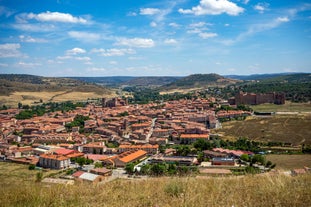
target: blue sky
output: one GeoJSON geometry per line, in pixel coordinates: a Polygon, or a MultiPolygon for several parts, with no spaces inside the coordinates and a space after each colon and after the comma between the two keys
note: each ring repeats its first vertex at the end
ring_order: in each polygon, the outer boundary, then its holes
{"type": "Polygon", "coordinates": [[[28,0],[0,0],[0,73],[8,73],[29,74],[47,76],[113,76],[118,75],[141,76],[182,76],[197,73],[217,73],[222,75],[235,74],[243,75],[252,74],[294,72],[311,72],[311,2],[307,0],[258,1],[254,0],[151,0],[147,1],[139,0],[28,0]]]}

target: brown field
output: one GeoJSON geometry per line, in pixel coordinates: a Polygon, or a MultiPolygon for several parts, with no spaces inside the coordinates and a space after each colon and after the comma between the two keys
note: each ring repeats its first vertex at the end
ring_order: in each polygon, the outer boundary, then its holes
{"type": "Polygon", "coordinates": [[[284,105],[268,104],[262,104],[253,106],[249,106],[255,111],[262,112],[311,112],[311,103],[295,103],[287,101],[286,102],[284,105]]]}
{"type": "Polygon", "coordinates": [[[41,92],[15,92],[8,96],[0,96],[0,103],[1,105],[5,105],[13,107],[17,107],[17,106],[19,102],[23,104],[24,105],[32,105],[36,102],[38,103],[41,98],[43,102],[53,102],[74,101],[83,101],[88,99],[89,98],[93,99],[92,98],[112,97],[115,95],[113,94],[100,94],[93,92],[84,92],[62,91],[51,91],[49,92],[43,91],[41,92]]]}
{"type": "Polygon", "coordinates": [[[272,161],[270,162],[276,163],[276,169],[285,170],[289,170],[299,168],[303,168],[304,166],[311,167],[311,154],[295,155],[291,155],[283,154],[279,155],[275,154],[271,154],[266,156],[266,159],[272,161]]]}
{"type": "Polygon", "coordinates": [[[256,116],[249,117],[244,121],[234,121],[226,122],[222,123],[222,128],[214,131],[222,135],[223,135],[223,139],[229,139],[241,137],[246,137],[252,140],[259,141],[276,141],[288,143],[291,143],[295,145],[303,144],[311,144],[311,115],[276,115],[269,117],[254,117],[256,116]]]}
{"type": "Polygon", "coordinates": [[[167,94],[180,93],[184,94],[195,91],[204,89],[202,88],[194,88],[184,89],[181,88],[177,89],[171,89],[163,91],[160,92],[160,95],[167,94]]]}
{"type": "Polygon", "coordinates": [[[27,172],[27,166],[19,165],[8,163],[0,163],[0,202],[0,206],[71,206],[149,206],[154,207],[177,206],[199,207],[212,206],[259,206],[283,206],[281,207],[293,206],[308,207],[311,202],[310,189],[311,191],[311,175],[292,177],[281,175],[272,175],[233,177],[223,177],[218,178],[208,177],[201,178],[189,177],[155,178],[144,180],[116,180],[108,183],[95,185],[86,183],[82,183],[73,185],[65,185],[51,184],[32,182],[35,171],[27,172]]]}

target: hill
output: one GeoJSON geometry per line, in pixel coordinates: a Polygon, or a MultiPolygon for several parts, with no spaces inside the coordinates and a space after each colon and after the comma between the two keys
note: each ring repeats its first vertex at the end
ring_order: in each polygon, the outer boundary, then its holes
{"type": "Polygon", "coordinates": [[[78,80],[90,83],[94,83],[100,85],[112,87],[117,87],[120,85],[124,84],[124,83],[133,79],[135,79],[135,77],[129,76],[110,76],[106,77],[67,77],[69,78],[78,80]]]}
{"type": "Polygon", "coordinates": [[[286,75],[296,74],[294,73],[274,73],[272,74],[259,74],[243,75],[224,75],[224,77],[233,79],[244,80],[258,80],[267,79],[271,78],[278,77],[286,75]]]}
{"type": "MultiPolygon", "coordinates": [[[[186,206],[190,207],[221,206],[252,206],[256,207],[263,206],[298,206],[302,207],[307,206],[311,203],[310,190],[311,183],[310,174],[300,176],[292,177],[284,175],[273,175],[265,174],[249,176],[223,177],[207,177],[203,176],[195,177],[167,177],[143,179],[129,179],[131,180],[118,179],[106,183],[95,185],[87,183],[79,183],[72,185],[65,185],[39,182],[35,182],[36,178],[37,170],[29,171],[26,166],[0,162],[0,198],[1,202],[0,206],[104,206],[160,206],[186,206]]],[[[54,172],[50,172],[43,172],[44,177],[54,172]]]]}
{"type": "Polygon", "coordinates": [[[123,85],[134,86],[141,86],[145,87],[154,86],[160,86],[169,84],[174,82],[180,79],[182,77],[164,76],[158,76],[160,77],[154,76],[156,77],[137,77],[132,79],[128,81],[123,83],[123,85]]]}
{"type": "Polygon", "coordinates": [[[176,81],[166,85],[162,87],[162,91],[164,88],[165,90],[172,89],[182,88],[186,89],[195,88],[219,87],[223,87],[231,84],[235,84],[242,81],[226,78],[217,74],[195,74],[191,75],[181,78],[176,81]]]}
{"type": "Polygon", "coordinates": [[[101,86],[81,81],[68,78],[54,78],[38,76],[28,75],[2,74],[0,76],[0,105],[17,106],[17,103],[20,102],[24,104],[31,104],[35,102],[39,102],[41,99],[43,102],[52,101],[62,101],[73,100],[71,101],[85,100],[89,98],[99,98],[105,96],[110,96],[114,93],[109,89],[105,88],[101,86]]]}

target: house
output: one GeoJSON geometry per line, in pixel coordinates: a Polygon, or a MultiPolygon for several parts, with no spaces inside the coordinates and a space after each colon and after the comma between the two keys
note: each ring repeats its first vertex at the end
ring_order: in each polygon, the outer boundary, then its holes
{"type": "Polygon", "coordinates": [[[123,152],[137,150],[143,150],[147,152],[147,154],[151,155],[152,154],[156,154],[158,153],[159,145],[155,144],[157,145],[145,144],[147,145],[120,145],[119,148],[119,152],[123,152]]]}
{"type": "Polygon", "coordinates": [[[92,168],[90,172],[94,174],[105,176],[110,176],[112,175],[112,171],[111,169],[103,168],[94,168],[93,170],[92,168]]]}
{"type": "Polygon", "coordinates": [[[137,161],[137,160],[141,160],[145,158],[147,154],[147,152],[143,150],[139,150],[135,151],[127,151],[115,156],[103,160],[102,159],[103,163],[115,166],[116,167],[125,167],[126,165],[126,164],[137,161]]]}
{"type": "Polygon", "coordinates": [[[222,158],[229,156],[225,153],[212,151],[210,150],[204,150],[203,153],[205,158],[209,158],[211,159],[217,157],[224,157],[222,158]]]}
{"type": "Polygon", "coordinates": [[[230,166],[234,166],[235,164],[235,162],[233,158],[226,158],[220,157],[216,157],[212,159],[212,165],[219,165],[230,166]]]}
{"type": "Polygon", "coordinates": [[[105,151],[106,147],[104,143],[102,142],[92,142],[94,143],[90,143],[83,145],[83,153],[88,154],[103,154],[105,151]]]}
{"type": "Polygon", "coordinates": [[[46,168],[57,169],[62,169],[66,168],[70,166],[70,158],[67,157],[62,155],[46,154],[41,154],[39,158],[39,166],[46,168]]]}
{"type": "Polygon", "coordinates": [[[184,144],[191,144],[200,139],[209,140],[209,134],[181,134],[180,137],[180,142],[184,144]]]}
{"type": "Polygon", "coordinates": [[[172,164],[176,163],[180,165],[188,165],[186,166],[194,165],[198,163],[197,158],[193,157],[179,156],[168,156],[158,155],[151,158],[151,163],[172,163],[172,164]]]}
{"type": "Polygon", "coordinates": [[[102,181],[106,178],[104,176],[95,174],[82,171],[78,171],[71,175],[75,178],[75,180],[82,182],[86,182],[97,183],[102,181]]]}

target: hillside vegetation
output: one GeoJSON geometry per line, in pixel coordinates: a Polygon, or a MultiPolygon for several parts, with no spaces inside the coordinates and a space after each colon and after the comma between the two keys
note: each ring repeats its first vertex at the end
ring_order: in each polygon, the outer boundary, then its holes
{"type": "Polygon", "coordinates": [[[176,81],[161,87],[161,90],[170,90],[178,88],[194,88],[201,87],[199,88],[216,87],[223,87],[228,85],[237,83],[242,81],[226,78],[217,74],[194,74],[182,78],[176,81]]]}
{"type": "MultiPolygon", "coordinates": [[[[26,166],[7,163],[0,163],[0,186],[0,206],[39,206],[43,207],[48,206],[107,206],[107,207],[120,206],[149,206],[153,207],[158,206],[186,206],[191,207],[222,206],[226,207],[237,206],[280,206],[284,207],[291,206],[297,206],[301,207],[308,206],[311,202],[310,189],[311,191],[311,175],[292,177],[281,175],[271,175],[267,174],[263,175],[236,177],[168,177],[134,180],[123,180],[119,179],[111,182],[96,185],[85,183],[78,183],[74,185],[60,185],[35,182],[37,171],[29,171],[26,166]]],[[[48,174],[44,172],[44,177],[48,174]]]]}
{"type": "Polygon", "coordinates": [[[226,122],[222,123],[222,128],[216,130],[216,132],[222,134],[224,139],[235,137],[246,137],[252,140],[260,142],[260,141],[267,142],[277,142],[290,143],[294,145],[305,144],[311,144],[311,133],[310,129],[311,123],[311,115],[276,115],[269,117],[250,117],[243,121],[234,121],[226,122]]]}
{"type": "Polygon", "coordinates": [[[26,75],[20,75],[4,74],[0,76],[0,105],[17,106],[17,103],[20,102],[24,104],[32,104],[41,100],[45,102],[52,101],[56,102],[59,101],[69,101],[67,100],[75,101],[80,100],[85,100],[89,98],[100,98],[104,96],[110,96],[114,93],[111,90],[94,84],[82,82],[82,81],[66,78],[51,78],[38,76],[26,75]]]}

